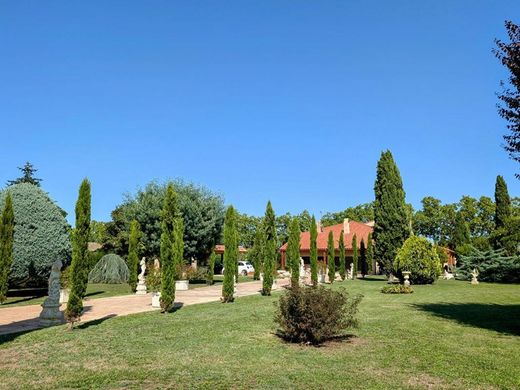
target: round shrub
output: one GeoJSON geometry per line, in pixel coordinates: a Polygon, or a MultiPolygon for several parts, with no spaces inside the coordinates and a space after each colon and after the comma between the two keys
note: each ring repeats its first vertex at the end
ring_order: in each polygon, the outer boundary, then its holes
{"type": "Polygon", "coordinates": [[[129,276],[129,270],[124,260],[116,254],[108,254],[103,256],[90,272],[88,278],[89,283],[99,283],[114,284],[127,283],[129,276]]]}
{"type": "Polygon", "coordinates": [[[434,282],[441,273],[441,266],[439,257],[433,245],[426,239],[422,237],[412,236],[405,241],[402,247],[398,250],[397,255],[394,261],[394,269],[398,277],[403,281],[402,271],[410,271],[410,282],[413,284],[430,284],[434,282]]]}
{"type": "Polygon", "coordinates": [[[0,210],[4,206],[7,190],[11,195],[13,203],[15,227],[14,232],[13,261],[9,281],[11,287],[20,286],[41,286],[46,285],[53,262],[59,259],[65,264],[70,263],[71,255],[70,228],[65,218],[63,210],[58,207],[42,189],[32,184],[22,183],[8,187],[0,193],[0,210]]]}

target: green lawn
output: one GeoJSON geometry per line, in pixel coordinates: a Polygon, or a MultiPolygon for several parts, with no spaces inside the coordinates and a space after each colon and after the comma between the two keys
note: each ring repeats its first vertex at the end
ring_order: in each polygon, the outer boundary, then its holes
{"type": "Polygon", "coordinates": [[[166,315],[153,312],[109,319],[85,324],[73,332],[67,332],[63,326],[0,338],[0,366],[2,370],[1,388],[9,389],[34,388],[154,388],[289,389],[319,388],[326,389],[404,389],[413,388],[436,389],[520,389],[520,285],[481,284],[474,287],[465,282],[441,281],[432,286],[417,286],[412,295],[383,295],[378,291],[385,283],[377,280],[358,280],[338,283],[354,293],[361,292],[365,297],[360,306],[360,326],[349,340],[320,347],[310,347],[286,344],[274,335],[273,313],[276,296],[267,298],[259,296],[241,298],[232,304],[213,303],[186,307],[166,315]]]}

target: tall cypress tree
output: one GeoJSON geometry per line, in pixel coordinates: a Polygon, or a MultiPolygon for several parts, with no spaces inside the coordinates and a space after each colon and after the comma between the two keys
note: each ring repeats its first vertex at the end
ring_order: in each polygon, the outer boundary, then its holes
{"type": "Polygon", "coordinates": [[[13,259],[14,224],[14,213],[11,195],[8,192],[0,221],[0,304],[4,302],[6,299],[8,288],[8,283],[9,275],[13,259]]]}
{"type": "Polygon", "coordinates": [[[75,209],[75,218],[76,216],[75,228],[72,235],[72,257],[70,275],[71,289],[65,312],[65,317],[70,324],[70,329],[72,329],[75,322],[79,322],[83,309],[82,299],[85,295],[88,279],[89,264],[88,241],[90,233],[91,203],[91,186],[88,179],[84,179],[80,186],[78,198],[75,209]]]}
{"type": "Polygon", "coordinates": [[[333,281],[334,283],[336,271],[335,262],[335,250],[333,232],[329,230],[328,241],[327,249],[328,267],[328,273],[329,281],[332,285],[333,281]]]}
{"type": "Polygon", "coordinates": [[[344,281],[346,277],[346,268],[345,251],[344,236],[344,232],[342,229],[340,236],[338,245],[339,249],[339,272],[342,280],[344,281]]]}
{"type": "Polygon", "coordinates": [[[367,273],[368,266],[367,265],[367,260],[366,249],[364,241],[364,239],[361,239],[360,246],[360,254],[361,272],[363,279],[367,273]]]}
{"type": "Polygon", "coordinates": [[[133,220],[130,225],[128,257],[127,261],[129,270],[129,284],[133,292],[137,291],[136,290],[138,279],[138,272],[139,262],[138,258],[139,254],[139,242],[141,234],[140,227],[139,223],[135,220],[133,220]]]}
{"type": "Polygon", "coordinates": [[[449,243],[450,249],[455,250],[465,244],[470,243],[470,232],[469,227],[463,216],[462,212],[458,211],[455,217],[455,224],[451,239],[449,243]]]}
{"type": "Polygon", "coordinates": [[[263,235],[264,231],[260,223],[256,228],[254,241],[253,246],[249,252],[249,257],[252,262],[254,269],[254,280],[260,280],[260,273],[262,272],[263,264],[263,255],[264,239],[263,235]]]}
{"type": "Polygon", "coordinates": [[[495,202],[496,206],[495,217],[495,229],[500,229],[506,226],[506,224],[511,215],[511,202],[510,197],[508,191],[507,185],[503,177],[499,175],[496,179],[495,190],[495,202]]]}
{"type": "Polygon", "coordinates": [[[375,222],[373,238],[377,244],[374,248],[375,258],[380,264],[387,275],[391,275],[393,262],[398,250],[403,244],[410,234],[410,229],[405,200],[405,194],[400,173],[389,150],[382,153],[377,165],[377,174],[374,189],[375,193],[374,212],[375,222]]]}
{"type": "Polygon", "coordinates": [[[356,279],[357,277],[358,265],[358,254],[357,237],[355,233],[352,239],[353,262],[353,279],[356,279]]]}
{"type": "Polygon", "coordinates": [[[277,241],[276,234],[275,215],[270,200],[267,205],[264,220],[264,232],[265,241],[263,257],[264,258],[263,281],[262,295],[271,295],[271,292],[276,265],[277,254],[276,249],[276,243],[277,241]]]}
{"type": "Polygon", "coordinates": [[[172,254],[173,258],[173,262],[175,266],[174,270],[175,270],[174,276],[175,280],[179,280],[183,278],[184,256],[184,221],[182,217],[178,216],[174,219],[173,237],[172,254]]]}
{"type": "Polygon", "coordinates": [[[376,273],[375,272],[374,255],[373,241],[372,238],[372,233],[369,233],[367,241],[367,262],[368,272],[372,274],[376,273]]]}
{"type": "Polygon", "coordinates": [[[224,255],[224,278],[222,290],[222,302],[233,302],[234,298],[234,280],[236,273],[235,269],[237,261],[237,252],[236,248],[238,247],[236,224],[236,216],[233,206],[229,206],[226,212],[224,227],[224,244],[225,248],[224,255]]]}
{"type": "Polygon", "coordinates": [[[175,293],[175,282],[178,270],[174,253],[174,243],[175,241],[174,232],[176,221],[179,217],[177,197],[172,183],[167,186],[166,194],[161,215],[161,226],[162,226],[160,251],[161,257],[161,295],[160,299],[161,311],[164,313],[169,311],[174,307],[175,293]]]}
{"type": "Polygon", "coordinates": [[[299,283],[300,259],[300,229],[299,224],[297,218],[292,218],[289,228],[289,234],[286,254],[287,258],[287,263],[289,267],[291,274],[291,284],[293,288],[298,287],[299,283]]]}
{"type": "Polygon", "coordinates": [[[313,286],[317,286],[318,282],[318,266],[317,243],[317,226],[316,221],[314,216],[312,216],[310,231],[310,259],[311,277],[311,281],[313,286]]]}

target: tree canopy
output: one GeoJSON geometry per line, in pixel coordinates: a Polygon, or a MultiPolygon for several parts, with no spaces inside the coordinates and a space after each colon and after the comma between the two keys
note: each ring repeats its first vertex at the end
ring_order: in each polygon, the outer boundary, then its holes
{"type": "Polygon", "coordinates": [[[9,186],[17,184],[24,183],[32,184],[36,186],[40,187],[40,183],[42,182],[42,179],[37,178],[34,176],[37,170],[30,162],[26,162],[23,167],[17,167],[22,172],[22,176],[16,179],[7,181],[7,185],[9,186]]]}

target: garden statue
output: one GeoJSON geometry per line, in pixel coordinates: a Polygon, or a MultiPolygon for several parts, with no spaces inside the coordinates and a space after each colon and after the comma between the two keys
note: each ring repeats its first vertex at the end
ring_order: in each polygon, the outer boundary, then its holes
{"type": "Polygon", "coordinates": [[[404,286],[409,287],[410,285],[409,277],[411,272],[409,271],[404,271],[402,272],[404,279],[404,286]]]}
{"type": "Polygon", "coordinates": [[[147,292],[147,288],[145,282],[145,276],[146,264],[145,257],[143,257],[140,263],[141,268],[141,272],[138,277],[138,283],[136,291],[137,296],[138,295],[145,295],[147,292]]]}
{"type": "Polygon", "coordinates": [[[300,285],[304,285],[305,284],[306,276],[306,272],[303,258],[300,257],[300,268],[299,279],[300,285]]]}
{"type": "Polygon", "coordinates": [[[353,263],[351,263],[349,268],[347,278],[353,280],[354,278],[354,270],[353,263]]]}
{"type": "Polygon", "coordinates": [[[42,310],[39,321],[40,325],[45,327],[60,324],[63,322],[63,313],[59,311],[60,303],[60,279],[62,264],[61,260],[56,260],[52,265],[48,283],[48,296],[44,301],[42,305],[42,310]]]}
{"type": "Polygon", "coordinates": [[[472,277],[471,284],[474,285],[478,285],[479,283],[477,279],[477,277],[479,274],[478,270],[475,267],[474,269],[471,273],[472,277]]]}

